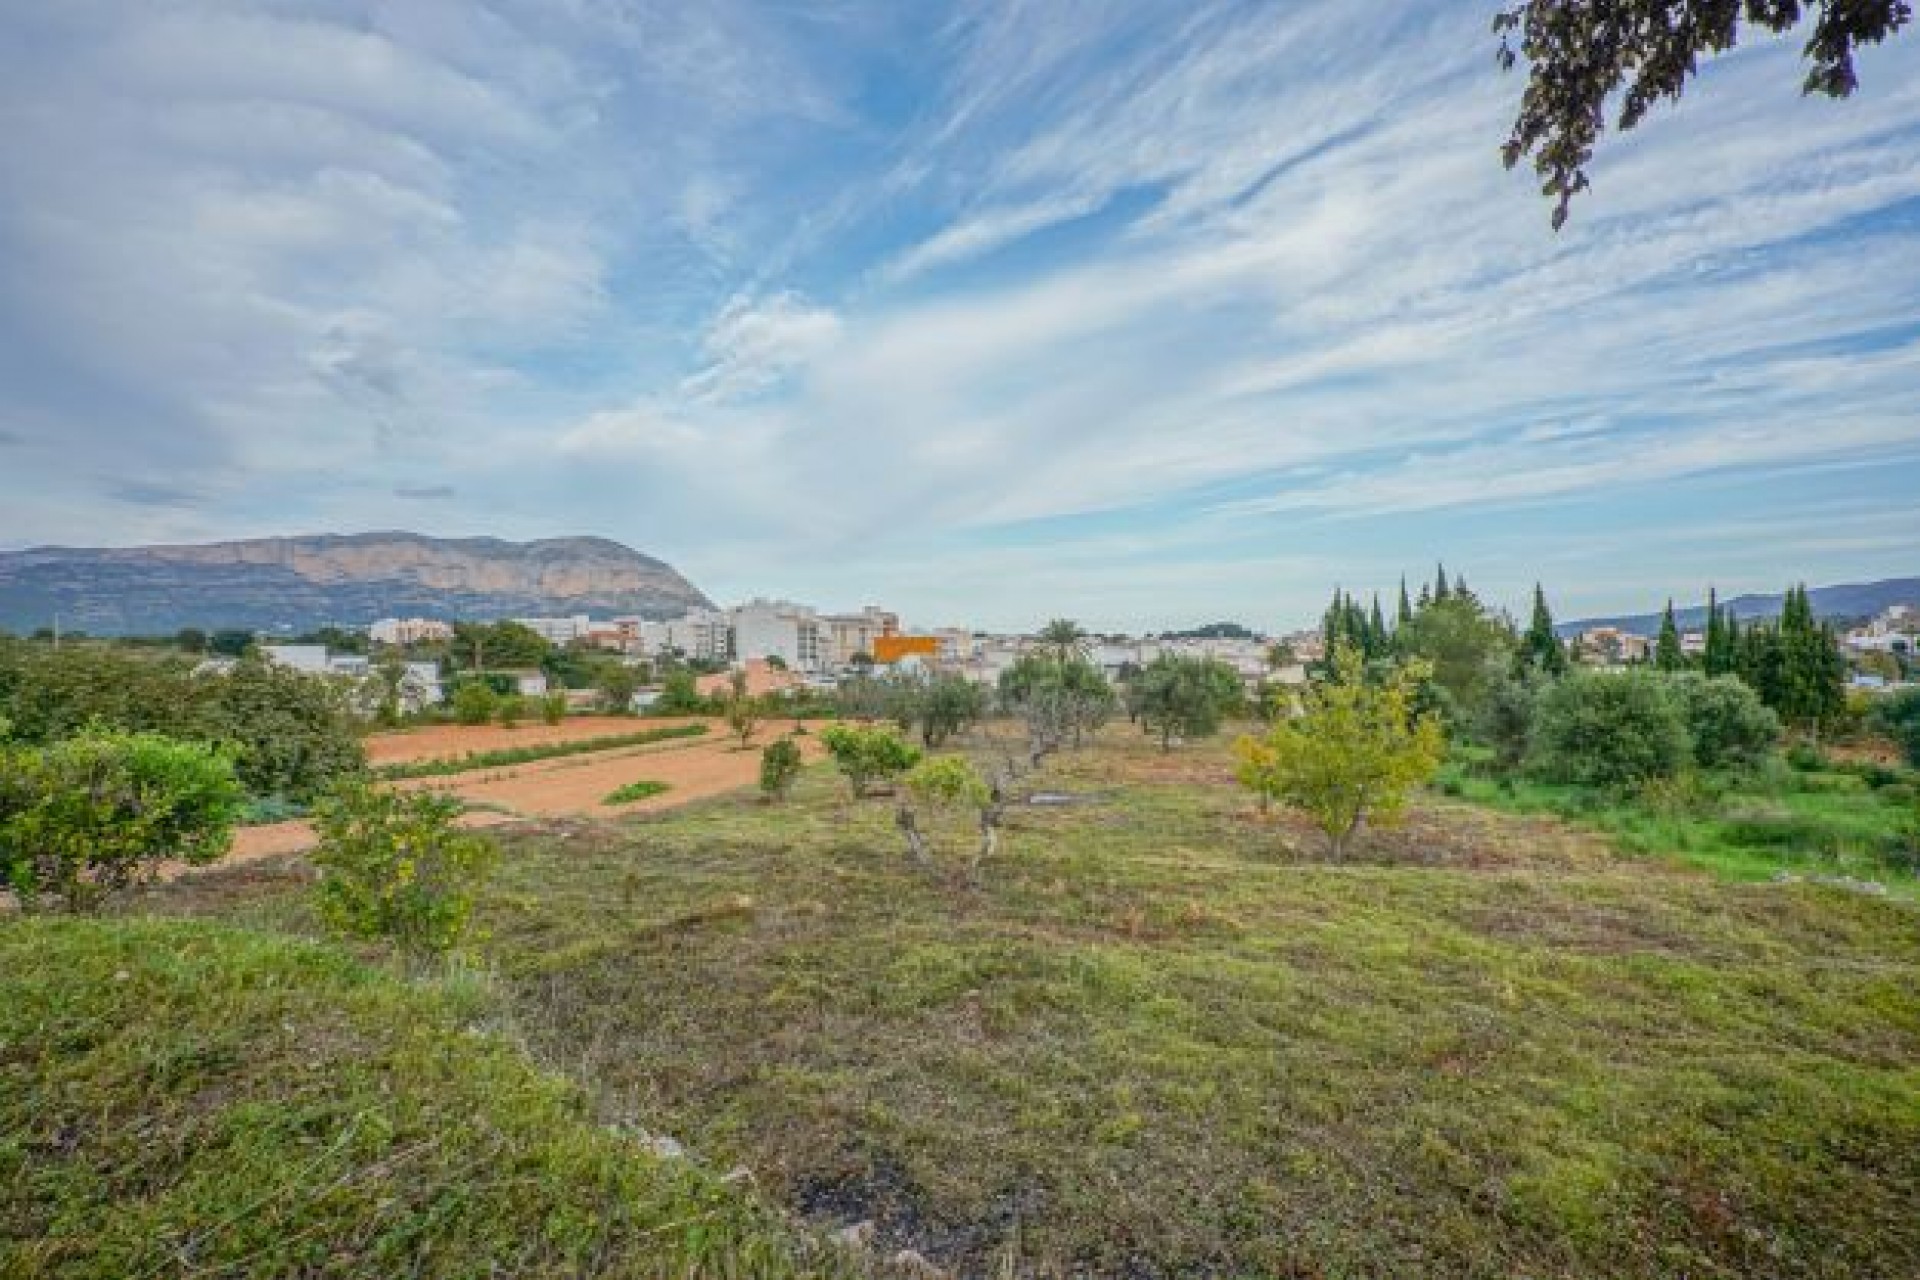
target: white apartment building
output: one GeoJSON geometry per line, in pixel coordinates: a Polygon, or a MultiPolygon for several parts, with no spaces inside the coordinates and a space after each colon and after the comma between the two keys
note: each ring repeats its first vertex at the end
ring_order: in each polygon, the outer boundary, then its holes
{"type": "Polygon", "coordinates": [[[564,617],[540,618],[515,618],[510,620],[539,634],[551,644],[564,645],[586,637],[594,627],[588,615],[581,614],[564,617]]]}
{"type": "Polygon", "coordinates": [[[799,672],[813,672],[825,669],[830,660],[829,630],[812,608],[791,602],[757,599],[731,610],[733,660],[743,662],[778,657],[789,669],[799,672]]]}
{"type": "Polygon", "coordinates": [[[421,618],[387,618],[374,622],[369,629],[370,639],[377,645],[404,646],[450,640],[454,634],[451,624],[440,620],[421,618]]]}
{"type": "Polygon", "coordinates": [[[712,610],[696,610],[677,618],[664,621],[643,621],[638,625],[636,637],[638,652],[650,656],[672,651],[690,660],[717,662],[730,662],[734,655],[732,622],[727,612],[712,610]]]}

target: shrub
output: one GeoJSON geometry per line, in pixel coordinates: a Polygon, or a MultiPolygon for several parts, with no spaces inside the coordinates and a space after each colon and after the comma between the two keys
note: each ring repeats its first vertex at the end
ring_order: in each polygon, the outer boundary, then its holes
{"type": "Polygon", "coordinates": [[[341,787],[315,808],[315,825],[320,840],[311,858],[322,874],[316,891],[319,914],[331,927],[351,936],[388,939],[415,954],[446,952],[458,943],[469,922],[475,894],[492,869],[497,853],[489,840],[454,825],[461,808],[458,800],[430,791],[403,792],[354,782],[341,787]]]}
{"type": "Polygon", "coordinates": [[[562,691],[555,691],[547,694],[540,700],[540,712],[543,723],[550,726],[559,725],[564,721],[568,708],[567,695],[562,691]]]}
{"type": "Polygon", "coordinates": [[[1778,718],[1746,683],[1733,675],[1708,677],[1695,673],[1685,673],[1668,677],[1681,709],[1691,741],[1694,761],[1703,768],[1755,765],[1772,752],[1781,731],[1778,718]]]}
{"type": "Polygon", "coordinates": [[[1652,673],[1606,673],[1582,672],[1560,679],[1542,694],[1536,711],[1531,757],[1538,771],[1556,781],[1600,787],[1628,787],[1677,774],[1691,757],[1691,746],[1679,702],[1666,680],[1652,673]]]}
{"type": "Polygon", "coordinates": [[[1504,676],[1489,683],[1484,695],[1476,726],[1480,736],[1493,750],[1493,766],[1498,773],[1510,773],[1520,767],[1525,760],[1531,739],[1536,704],[1548,680],[1534,668],[1529,667],[1519,674],[1504,676]]]}
{"type": "Polygon", "coordinates": [[[640,686],[639,671],[623,663],[613,662],[601,668],[596,682],[601,709],[608,714],[630,714],[633,708],[633,699],[640,686]]]}
{"type": "Polygon", "coordinates": [[[299,672],[249,656],[225,676],[207,677],[198,682],[204,691],[197,735],[232,744],[237,777],[253,795],[283,795],[300,802],[312,801],[341,780],[364,771],[365,757],[348,689],[338,681],[299,672]]]}
{"type": "Polygon", "coordinates": [[[853,795],[857,798],[864,796],[873,784],[897,778],[919,762],[922,754],[888,729],[835,723],[822,731],[821,738],[840,772],[847,778],[853,795]]]}
{"type": "Polygon", "coordinates": [[[759,782],[761,791],[771,800],[784,800],[801,771],[803,761],[799,746],[791,737],[774,740],[762,749],[759,782]]]}
{"type": "Polygon", "coordinates": [[[498,697],[495,717],[501,727],[511,729],[517,727],[520,719],[524,713],[525,701],[518,693],[498,697]]]}
{"type": "Polygon", "coordinates": [[[91,909],[108,895],[151,874],[163,860],[174,859],[198,866],[222,857],[245,799],[228,753],[204,744],[182,742],[156,735],[92,731],[38,750],[22,747],[0,748],[0,874],[24,907],[31,909],[42,895],[58,896],[70,912],[91,909]]]}
{"type": "Polygon", "coordinates": [[[1920,689],[1902,691],[1881,703],[1872,718],[1875,724],[1898,743],[1909,763],[1920,767],[1920,689]]]}
{"type": "Polygon", "coordinates": [[[452,710],[456,721],[463,725],[475,726],[488,724],[495,714],[498,703],[498,696],[487,682],[478,678],[465,680],[456,688],[452,700],[452,710]]]}
{"type": "Polygon", "coordinates": [[[639,780],[622,785],[602,799],[605,805],[619,805],[633,803],[663,794],[670,790],[669,784],[654,780],[639,780]]]}

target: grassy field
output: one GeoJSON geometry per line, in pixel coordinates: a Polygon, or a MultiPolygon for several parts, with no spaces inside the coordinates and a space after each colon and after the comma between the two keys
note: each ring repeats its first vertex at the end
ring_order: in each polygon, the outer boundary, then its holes
{"type": "MultiPolygon", "coordinates": [[[[480,914],[489,982],[421,993],[283,935],[309,929],[294,873],[259,868],[167,886],[136,909],[224,918],[213,934],[272,959],[278,978],[246,983],[203,970],[155,1010],[107,981],[130,952],[171,974],[176,924],[125,923],[130,940],[57,986],[112,1013],[73,1018],[74,1053],[23,1058],[19,1030],[7,1030],[7,1068],[31,1092],[35,1147],[14,1144],[0,1183],[72,1143],[78,1170],[8,1210],[7,1224],[75,1223],[128,1188],[204,1187],[157,1218],[122,1210],[128,1251],[139,1227],[174,1242],[243,1203],[220,1155],[182,1139],[208,1090],[278,1134],[277,1108],[326,1107],[322,1152],[358,1111],[387,1114],[361,1039],[325,1031],[327,1015],[461,1051],[404,1076],[418,1100],[392,1154],[426,1143],[446,1196],[464,1175],[477,1182],[457,1204],[497,1229],[469,1249],[527,1230],[548,1269],[635,1252],[568,1253],[538,1224],[611,1203],[612,1168],[654,1197],[646,1222],[676,1221],[656,1164],[605,1147],[604,1124],[674,1134],[708,1170],[746,1165],[760,1194],[827,1228],[872,1219],[881,1254],[909,1246],[966,1276],[1906,1276],[1920,1267],[1920,917],[1913,905],[1815,884],[1734,884],[1615,849],[1562,823],[1437,799],[1336,867],[1298,822],[1261,818],[1230,784],[1224,742],[1164,756],[1116,729],[1097,750],[1061,757],[1036,784],[1081,802],[1009,812],[1002,854],[974,882],[913,869],[884,800],[849,803],[836,776],[814,767],[785,807],[737,794],[644,820],[550,825],[507,837],[503,869],[480,914]],[[594,1123],[492,1039],[452,1030],[472,1021],[506,1028],[543,1065],[580,1084],[594,1123]],[[479,1153],[496,1125],[531,1149],[529,1205],[479,1153]],[[204,983],[261,1006],[250,1018],[197,1018],[185,993],[204,983]],[[239,1027],[223,1053],[167,1044],[174,1021],[239,1027]],[[467,1080],[467,1055],[543,1101],[532,1112],[467,1080]],[[348,1083],[315,1098],[312,1082],[339,1070],[348,1083]],[[257,1070],[238,1047],[259,1038],[269,1054],[257,1070]],[[158,1049],[123,1042],[135,1027],[159,1033],[158,1049]],[[128,1081],[167,1082],[150,1102],[128,1081]]],[[[393,1212],[301,1218],[311,1240],[367,1242],[379,1222],[414,1243],[443,1236],[428,1188],[393,1212]]],[[[727,1200],[713,1247],[792,1258],[791,1245],[757,1212],[727,1200]]],[[[4,925],[16,956],[41,956],[60,927],[4,925]]],[[[271,1166],[290,1172],[314,1156],[276,1145],[271,1166]]]]}
{"type": "Polygon", "coordinates": [[[1796,769],[1783,765],[1751,773],[1711,774],[1649,797],[1613,796],[1587,789],[1523,779],[1507,782],[1484,776],[1473,752],[1463,750],[1451,760],[1437,781],[1445,793],[1513,813],[1554,814],[1607,833],[1626,851],[1669,856],[1742,881],[1767,879],[1779,874],[1845,876],[1883,883],[1892,894],[1920,901],[1920,776],[1910,770],[1876,766],[1806,764],[1796,769]]]}
{"type": "Polygon", "coordinates": [[[534,1069],[489,1020],[499,1004],[476,978],[403,982],[332,947],[200,921],[16,919],[0,926],[0,1273],[10,1277],[342,1276],[815,1275],[830,1272],[836,1259],[802,1243],[788,1225],[685,1161],[657,1159],[636,1136],[604,1130],[573,1086],[534,1069]]]}

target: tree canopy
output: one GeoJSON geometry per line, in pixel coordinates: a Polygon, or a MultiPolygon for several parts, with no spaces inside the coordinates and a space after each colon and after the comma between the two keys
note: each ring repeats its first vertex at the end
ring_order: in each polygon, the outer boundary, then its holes
{"type": "Polygon", "coordinates": [[[1733,49],[1744,26],[1778,34],[1800,23],[1804,9],[1816,14],[1804,52],[1809,64],[1802,92],[1846,98],[1858,85],[1853,56],[1859,46],[1878,43],[1903,28],[1912,16],[1907,0],[1707,0],[1530,0],[1502,9],[1494,18],[1500,65],[1508,70],[1524,58],[1529,80],[1502,156],[1509,169],[1530,155],[1546,196],[1553,200],[1552,226],[1563,226],[1573,197],[1590,186],[1585,169],[1605,128],[1608,100],[1625,87],[1614,127],[1631,130],[1661,98],[1678,100],[1702,57],[1733,49]]]}

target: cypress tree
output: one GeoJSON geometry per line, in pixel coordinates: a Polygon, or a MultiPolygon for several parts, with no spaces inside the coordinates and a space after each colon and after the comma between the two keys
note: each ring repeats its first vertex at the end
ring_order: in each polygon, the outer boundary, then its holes
{"type": "Polygon", "coordinates": [[[1397,630],[1404,626],[1412,620],[1413,614],[1407,591],[1406,580],[1403,573],[1400,580],[1399,592],[1395,625],[1397,630]]]}
{"type": "Polygon", "coordinates": [[[1434,603],[1438,603],[1447,599],[1451,593],[1443,563],[1438,565],[1433,597],[1434,603]]]}
{"type": "Polygon", "coordinates": [[[1702,658],[1704,671],[1709,677],[1730,673],[1734,667],[1732,647],[1733,639],[1717,601],[1717,590],[1710,587],[1707,611],[1705,641],[1702,658]]]}
{"type": "Polygon", "coordinates": [[[1675,620],[1672,601],[1670,597],[1665,608],[1655,650],[1655,665],[1662,671],[1678,671],[1684,667],[1684,657],[1675,620]]]}
{"type": "Polygon", "coordinates": [[[1377,591],[1373,597],[1368,621],[1369,635],[1373,647],[1367,652],[1369,657],[1385,656],[1390,650],[1390,635],[1382,613],[1377,591]]]}
{"type": "Polygon", "coordinates": [[[1568,656],[1555,631],[1552,616],[1540,584],[1536,583],[1530,623],[1516,652],[1516,667],[1522,670],[1530,667],[1553,676],[1564,674],[1568,667],[1568,656]]]}

